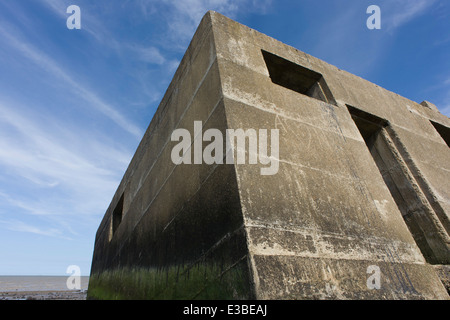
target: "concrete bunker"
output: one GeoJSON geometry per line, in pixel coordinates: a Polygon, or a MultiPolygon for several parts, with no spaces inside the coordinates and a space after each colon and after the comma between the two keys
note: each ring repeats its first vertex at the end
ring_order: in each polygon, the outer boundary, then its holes
{"type": "Polygon", "coordinates": [[[449,212],[448,182],[450,153],[430,124],[431,120],[450,127],[450,121],[430,104],[420,106],[411,101],[239,24],[217,13],[208,12],[201,23],[109,205],[96,234],[88,295],[90,299],[449,299],[434,267],[424,260],[445,263],[445,241],[449,236],[442,227],[449,212]],[[279,168],[276,175],[260,175],[261,163],[253,164],[209,165],[205,164],[175,166],[170,156],[174,146],[170,136],[177,128],[190,128],[195,121],[202,122],[205,129],[232,130],[251,128],[261,130],[280,129],[279,168]],[[378,266],[381,273],[381,287],[373,289],[367,285],[369,266],[378,266]],[[422,112],[407,112],[405,101],[422,112]],[[372,158],[376,159],[387,182],[383,181],[372,158]],[[355,121],[365,139],[365,144],[356,129],[355,121]],[[401,213],[397,208],[403,199],[405,204],[401,213]],[[363,112],[350,108],[345,105],[357,105],[363,112]]]}

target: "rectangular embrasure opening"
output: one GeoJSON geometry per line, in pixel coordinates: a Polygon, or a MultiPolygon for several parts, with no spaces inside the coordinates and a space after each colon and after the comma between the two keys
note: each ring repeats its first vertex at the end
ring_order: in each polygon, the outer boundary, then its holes
{"type": "Polygon", "coordinates": [[[349,110],[352,117],[369,149],[372,149],[374,141],[381,129],[388,126],[389,122],[385,120],[374,115],[369,114],[351,106],[347,106],[348,110],[349,110]]]}
{"type": "Polygon", "coordinates": [[[112,236],[114,235],[123,219],[123,209],[124,199],[124,195],[123,193],[117,204],[113,212],[112,219],[112,236]]]}
{"type": "Polygon", "coordinates": [[[321,74],[292,62],[269,52],[262,50],[262,53],[272,82],[276,84],[297,92],[330,104],[336,105],[335,99],[333,97],[330,90],[321,74]]]}
{"type": "Polygon", "coordinates": [[[450,128],[447,127],[436,122],[430,120],[430,121],[440,135],[449,147],[450,147],[450,128]]]}

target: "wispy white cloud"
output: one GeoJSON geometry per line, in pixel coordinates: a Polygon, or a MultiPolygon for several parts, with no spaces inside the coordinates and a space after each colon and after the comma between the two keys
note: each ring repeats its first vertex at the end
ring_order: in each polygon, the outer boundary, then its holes
{"type": "Polygon", "coordinates": [[[51,74],[56,81],[64,81],[66,84],[68,89],[76,93],[79,99],[87,102],[95,109],[111,120],[138,139],[142,137],[142,130],[118,111],[115,107],[104,101],[93,91],[74,79],[69,72],[63,69],[57,62],[41,51],[25,41],[20,40],[21,37],[10,29],[8,30],[4,27],[0,25],[0,35],[7,41],[9,46],[13,47],[19,51],[22,55],[33,62],[46,72],[51,74]]]}
{"type": "Polygon", "coordinates": [[[259,13],[265,13],[272,4],[272,0],[262,0],[258,1],[254,0],[187,0],[183,1],[169,0],[139,0],[137,1],[149,20],[155,13],[164,12],[164,16],[166,20],[167,30],[166,38],[173,46],[172,42],[181,50],[185,49],[186,44],[192,37],[203,16],[209,11],[212,10],[228,16],[231,18],[236,18],[238,14],[259,13]]]}
{"type": "MultiPolygon", "coordinates": [[[[165,91],[165,87],[161,88],[155,85],[162,82],[169,83],[174,71],[179,64],[179,60],[166,53],[159,47],[153,43],[150,43],[141,38],[136,39],[119,34],[115,31],[117,27],[117,17],[111,18],[102,6],[99,7],[96,3],[80,3],[82,25],[81,30],[76,32],[85,32],[95,40],[95,47],[101,46],[105,52],[112,53],[120,60],[122,64],[127,66],[124,70],[135,82],[136,86],[139,87],[139,98],[135,97],[138,101],[129,102],[131,106],[142,105],[147,106],[151,103],[157,102],[162,96],[165,91]],[[153,75],[147,71],[149,66],[154,66],[158,67],[164,64],[168,67],[162,69],[156,82],[153,75]],[[153,83],[152,87],[148,86],[153,83]]],[[[124,16],[132,20],[145,21],[150,18],[149,16],[157,13],[153,7],[154,1],[142,0],[130,0],[122,1],[114,5],[115,10],[122,12],[126,12],[124,16]]],[[[66,7],[74,1],[66,0],[38,0],[56,16],[61,19],[67,19],[66,7]]]]}
{"type": "Polygon", "coordinates": [[[372,3],[379,6],[381,10],[381,30],[369,31],[366,26],[366,19],[370,16],[365,13],[367,7],[359,1],[355,0],[346,6],[340,6],[338,11],[333,14],[326,23],[319,19],[320,25],[314,26],[314,35],[317,40],[313,48],[312,54],[355,74],[365,77],[374,71],[378,69],[377,65],[389,52],[395,43],[395,36],[401,27],[413,21],[429,10],[438,0],[379,0],[372,3]]]}
{"type": "MultiPolygon", "coordinates": [[[[88,10],[84,10],[86,6],[81,6],[82,14],[82,26],[81,30],[85,31],[95,39],[99,43],[113,49],[120,55],[130,59],[130,53],[132,58],[140,60],[147,63],[160,65],[166,62],[167,60],[158,48],[154,46],[146,46],[129,39],[118,38],[107,26],[110,25],[102,19],[101,13],[97,12],[97,15],[93,15],[93,13],[88,10]]],[[[39,0],[57,16],[65,20],[70,15],[66,13],[66,8],[74,1],[66,0],[39,0]]],[[[149,1],[128,1],[129,4],[141,8],[141,14],[147,17],[149,8],[145,3],[149,1]]]]}
{"type": "Polygon", "coordinates": [[[449,103],[445,105],[442,105],[444,106],[439,108],[441,109],[439,109],[441,113],[448,117],[450,117],[450,103],[449,103]]]}
{"type": "Polygon", "coordinates": [[[8,230],[18,232],[30,233],[38,235],[50,237],[54,237],[67,240],[72,240],[72,238],[68,237],[59,229],[53,228],[43,229],[43,228],[31,225],[19,220],[14,219],[5,221],[0,219],[0,224],[3,224],[8,230]]]}
{"type": "Polygon", "coordinates": [[[436,102],[440,112],[445,115],[445,116],[450,117],[450,79],[445,83],[445,87],[447,88],[445,92],[446,92],[439,101],[436,102]]]}
{"type": "Polygon", "coordinates": [[[438,74],[433,78],[437,79],[433,82],[436,84],[429,85],[420,92],[423,97],[427,100],[435,104],[441,113],[450,118],[450,79],[447,74],[443,75],[443,74],[440,75],[438,74]]]}
{"type": "MultiPolygon", "coordinates": [[[[312,43],[310,48],[311,52],[307,52],[345,70],[363,77],[376,68],[376,64],[387,47],[379,44],[379,39],[370,38],[376,34],[367,34],[367,28],[365,23],[366,11],[363,6],[354,5],[350,5],[342,8],[337,12],[331,12],[327,11],[328,16],[323,18],[329,20],[325,23],[318,19],[310,28],[315,30],[306,35],[312,43]]],[[[306,41],[300,36],[298,47],[302,48],[302,41],[306,41]]]]}
{"type": "Polygon", "coordinates": [[[80,134],[81,129],[72,131],[58,125],[55,120],[47,116],[44,121],[31,110],[16,104],[8,105],[0,101],[0,161],[1,177],[8,173],[14,176],[17,183],[21,183],[20,179],[28,182],[22,184],[27,186],[28,190],[38,190],[37,194],[30,194],[23,198],[27,190],[22,190],[22,195],[11,194],[9,190],[0,190],[0,197],[11,206],[18,208],[29,214],[46,216],[75,214],[80,215],[98,214],[100,210],[104,210],[105,205],[110,199],[131,157],[131,152],[117,149],[108,139],[100,140],[101,136],[93,137],[86,133],[80,134]],[[39,194],[47,194],[43,199],[39,194]]]}
{"type": "MultiPolygon", "coordinates": [[[[81,17],[82,30],[87,32],[97,40],[103,43],[108,43],[113,46],[117,47],[121,45],[113,40],[116,40],[111,35],[107,28],[103,24],[90,13],[84,10],[83,5],[81,8],[82,12],[81,17]]],[[[60,18],[62,21],[66,21],[66,19],[71,15],[67,13],[68,6],[75,4],[73,0],[39,0],[40,2],[53,12],[53,14],[60,18]]]]}
{"type": "Polygon", "coordinates": [[[2,227],[11,231],[69,240],[76,239],[82,226],[95,227],[108,204],[132,156],[132,150],[123,150],[110,138],[100,134],[93,134],[82,127],[82,123],[70,124],[62,124],[42,109],[21,105],[16,101],[6,101],[4,99],[0,101],[0,163],[0,214],[2,227]]]}
{"type": "Polygon", "coordinates": [[[387,30],[391,31],[404,25],[411,21],[417,17],[425,13],[437,0],[416,0],[412,1],[408,0],[391,0],[383,2],[383,25],[386,25],[387,30]]]}
{"type": "Polygon", "coordinates": [[[161,54],[160,50],[155,47],[151,46],[149,47],[145,47],[134,45],[130,45],[129,47],[130,51],[134,52],[139,60],[145,62],[152,64],[162,65],[163,64],[167,61],[165,57],[161,54]]]}

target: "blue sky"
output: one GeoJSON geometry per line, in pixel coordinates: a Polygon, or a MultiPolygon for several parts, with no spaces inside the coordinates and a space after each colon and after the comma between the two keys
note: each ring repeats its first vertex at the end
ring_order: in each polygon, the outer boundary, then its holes
{"type": "Polygon", "coordinates": [[[131,159],[203,15],[209,10],[215,10],[255,29],[419,103],[425,100],[433,102],[445,115],[450,116],[450,2],[446,0],[305,0],[301,1],[249,0],[120,0],[2,0],[0,4],[0,275],[65,275],[68,265],[79,265],[83,275],[89,275],[96,230],[131,159]],[[381,8],[381,30],[368,30],[366,8],[373,3],[381,8]],[[68,5],[78,5],[81,9],[81,30],[69,30],[66,26],[68,5]]]}

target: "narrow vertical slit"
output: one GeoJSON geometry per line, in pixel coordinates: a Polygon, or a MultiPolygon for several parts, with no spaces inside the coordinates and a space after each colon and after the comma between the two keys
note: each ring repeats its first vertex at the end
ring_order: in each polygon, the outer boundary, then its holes
{"type": "Polygon", "coordinates": [[[112,217],[112,227],[110,240],[112,240],[112,236],[113,237],[122,221],[123,217],[123,209],[124,199],[124,195],[123,193],[117,204],[113,212],[112,217]]]}

